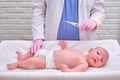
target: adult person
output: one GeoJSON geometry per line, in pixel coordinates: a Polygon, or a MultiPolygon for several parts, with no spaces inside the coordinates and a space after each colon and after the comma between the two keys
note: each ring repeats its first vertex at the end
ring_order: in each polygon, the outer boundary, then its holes
{"type": "Polygon", "coordinates": [[[33,44],[30,50],[31,53],[35,53],[39,48],[43,48],[44,47],[43,40],[91,40],[95,39],[94,31],[97,29],[103,20],[104,18],[104,0],[33,0],[33,15],[32,24],[33,40],[33,44]],[[78,23],[80,24],[80,27],[78,28],[73,26],[66,23],[65,20],[66,20],[78,23]]]}

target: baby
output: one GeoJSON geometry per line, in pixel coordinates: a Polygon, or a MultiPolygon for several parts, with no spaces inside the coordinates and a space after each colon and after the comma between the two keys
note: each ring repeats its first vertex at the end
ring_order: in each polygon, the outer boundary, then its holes
{"type": "Polygon", "coordinates": [[[107,51],[103,48],[100,47],[92,48],[89,50],[87,55],[85,55],[81,52],[80,51],[75,49],[71,49],[67,48],[67,43],[65,41],[61,40],[58,44],[61,48],[61,50],[49,51],[45,49],[41,49],[39,50],[34,54],[28,52],[27,54],[23,55],[22,53],[18,52],[16,52],[18,56],[18,62],[10,63],[12,64],[7,64],[7,68],[10,70],[16,69],[16,68],[33,69],[45,69],[45,68],[49,69],[53,68],[61,70],[63,72],[82,72],[86,71],[89,66],[92,67],[98,68],[104,66],[108,60],[109,59],[109,55],[107,51]]]}

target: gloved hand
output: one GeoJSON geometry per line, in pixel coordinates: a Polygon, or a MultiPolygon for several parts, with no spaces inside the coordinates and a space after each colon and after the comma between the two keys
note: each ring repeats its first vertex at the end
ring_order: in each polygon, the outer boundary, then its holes
{"type": "Polygon", "coordinates": [[[34,52],[35,54],[37,50],[41,48],[44,48],[45,46],[42,39],[35,39],[37,40],[33,40],[33,45],[30,47],[29,52],[34,54],[34,52]]]}
{"type": "Polygon", "coordinates": [[[83,31],[88,32],[92,32],[96,30],[97,26],[97,22],[93,20],[89,19],[85,20],[84,20],[82,24],[81,24],[79,28],[81,30],[79,31],[85,32],[83,31]]]}

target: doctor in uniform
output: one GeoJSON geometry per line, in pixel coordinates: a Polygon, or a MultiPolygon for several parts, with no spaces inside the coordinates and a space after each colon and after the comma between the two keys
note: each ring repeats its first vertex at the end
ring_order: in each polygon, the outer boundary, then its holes
{"type": "Polygon", "coordinates": [[[40,48],[44,48],[44,45],[43,40],[95,40],[95,30],[99,27],[103,20],[105,15],[104,14],[104,0],[33,0],[33,11],[32,24],[33,40],[33,44],[30,49],[31,54],[32,53],[34,53],[40,48]],[[65,22],[65,21],[69,21],[77,23],[79,23],[80,26],[78,27],[76,27],[65,22]]]}

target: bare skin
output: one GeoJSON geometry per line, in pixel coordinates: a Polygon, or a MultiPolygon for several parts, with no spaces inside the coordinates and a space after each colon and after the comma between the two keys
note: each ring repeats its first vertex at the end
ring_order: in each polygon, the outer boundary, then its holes
{"type": "MultiPolygon", "coordinates": [[[[82,72],[86,71],[89,66],[96,67],[101,67],[106,64],[106,61],[107,63],[109,57],[108,53],[104,48],[98,47],[93,49],[92,47],[88,52],[88,55],[84,55],[83,53],[78,50],[74,49],[71,49],[67,48],[67,43],[64,41],[59,41],[58,45],[63,49],[54,51],[53,56],[54,56],[54,60],[55,64],[57,70],[58,69],[64,72],[82,72]]],[[[24,55],[21,54],[23,53],[17,52],[16,52],[18,56],[18,62],[13,63],[9,64],[7,64],[8,69],[11,70],[18,68],[22,68],[29,69],[33,68],[42,69],[46,68],[46,62],[45,57],[41,56],[36,56],[35,58],[34,54],[30,53],[28,53],[24,55]]]]}

